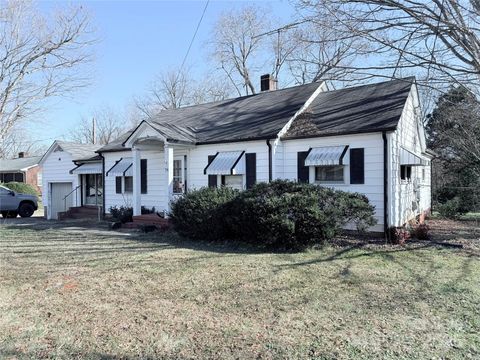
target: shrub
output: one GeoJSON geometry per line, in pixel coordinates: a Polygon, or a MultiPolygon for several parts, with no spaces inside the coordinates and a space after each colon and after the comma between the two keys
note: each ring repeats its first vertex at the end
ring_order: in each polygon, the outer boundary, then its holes
{"type": "Polygon", "coordinates": [[[288,181],[278,180],[273,182],[256,184],[252,189],[240,193],[231,206],[227,220],[230,232],[246,240],[277,248],[296,249],[311,245],[336,236],[347,223],[354,222],[360,230],[377,223],[373,216],[374,209],[365,197],[359,194],[348,193],[310,184],[301,184],[288,181]]]}
{"type": "Polygon", "coordinates": [[[428,240],[429,238],[429,229],[428,225],[424,224],[418,224],[413,228],[412,235],[419,240],[428,240]]]}
{"type": "Polygon", "coordinates": [[[389,231],[388,238],[390,243],[393,244],[400,245],[404,245],[408,239],[410,239],[411,236],[409,231],[404,227],[395,227],[393,226],[388,228],[388,233],[389,231]]]}
{"type": "Polygon", "coordinates": [[[456,219],[457,218],[461,215],[465,214],[468,210],[463,206],[462,201],[460,197],[455,197],[449,200],[448,200],[444,203],[437,206],[437,210],[438,210],[441,217],[452,219],[456,219]]]}
{"type": "Polygon", "coordinates": [[[221,239],[227,237],[227,229],[224,222],[225,209],[226,205],[234,199],[238,195],[238,191],[225,187],[219,188],[203,188],[189,192],[172,203],[170,216],[174,227],[180,234],[193,239],[205,239],[210,240],[221,239]]]}
{"type": "Polygon", "coordinates": [[[157,213],[155,207],[150,208],[144,207],[146,206],[141,206],[141,213],[142,215],[149,214],[155,214],[157,213]]]}
{"type": "Polygon", "coordinates": [[[0,184],[8,188],[13,191],[20,193],[27,194],[35,195],[39,196],[37,191],[32,185],[24,183],[18,182],[11,182],[2,184],[0,184]]]}
{"type": "Polygon", "coordinates": [[[172,219],[175,229],[184,235],[193,238],[216,239],[240,239],[269,247],[288,249],[297,249],[332,238],[348,223],[354,223],[361,230],[374,225],[376,221],[373,216],[374,208],[363,195],[344,192],[309,184],[302,184],[281,180],[268,183],[260,183],[248,190],[240,192],[223,187],[219,189],[205,188],[188,193],[172,205],[172,219]]]}
{"type": "Polygon", "coordinates": [[[123,223],[131,222],[134,220],[132,219],[133,213],[133,208],[131,207],[122,206],[118,207],[114,206],[109,208],[109,211],[112,216],[115,220],[120,222],[123,223]]]}

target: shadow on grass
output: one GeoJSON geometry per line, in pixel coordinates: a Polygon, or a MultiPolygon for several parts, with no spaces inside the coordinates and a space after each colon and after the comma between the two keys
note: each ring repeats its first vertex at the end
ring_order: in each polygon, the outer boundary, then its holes
{"type": "MultiPolygon", "coordinates": [[[[0,349],[0,359],[28,359],[51,358],[73,358],[77,359],[100,360],[116,360],[114,359],[131,360],[135,359],[154,360],[159,358],[156,356],[140,356],[113,355],[96,351],[90,352],[80,351],[69,346],[62,346],[62,353],[65,355],[57,356],[51,353],[55,351],[42,350],[29,352],[6,349],[0,349]]],[[[163,359],[176,358],[167,356],[165,357],[160,357],[163,359]]]]}
{"type": "MultiPolygon", "coordinates": [[[[238,241],[213,242],[187,239],[180,236],[173,232],[161,233],[155,232],[146,234],[134,231],[127,233],[109,230],[107,222],[100,222],[85,220],[49,221],[42,219],[15,219],[3,228],[19,232],[0,239],[0,253],[7,253],[24,254],[30,257],[43,257],[57,253],[73,257],[85,255],[114,256],[120,253],[133,254],[172,249],[185,249],[222,254],[288,254],[298,252],[267,249],[261,246],[238,241]]],[[[447,238],[444,233],[448,230],[439,226],[430,241],[411,241],[405,247],[385,245],[384,241],[380,238],[373,238],[366,236],[349,236],[333,241],[336,251],[328,256],[301,262],[282,265],[292,267],[334,261],[338,259],[366,257],[379,254],[386,257],[388,253],[415,251],[431,247],[450,247],[449,240],[457,235],[451,231],[447,238]]],[[[476,231],[473,231],[472,238],[476,237],[476,231]]],[[[465,238],[462,229],[461,236],[465,238]]],[[[479,255],[473,253],[469,255],[479,255]]]]}

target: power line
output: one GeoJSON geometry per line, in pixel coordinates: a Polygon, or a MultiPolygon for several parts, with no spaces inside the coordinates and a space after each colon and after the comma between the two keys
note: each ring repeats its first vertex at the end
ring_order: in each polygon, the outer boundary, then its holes
{"type": "Polygon", "coordinates": [[[311,20],[308,19],[297,22],[288,24],[276,29],[271,30],[267,32],[262,33],[254,36],[251,38],[256,38],[264,36],[272,35],[279,32],[290,29],[290,28],[294,28],[301,24],[311,21],[311,20]]]}
{"type": "Polygon", "coordinates": [[[196,28],[192,38],[189,45],[186,53],[182,62],[179,73],[181,72],[183,68],[190,51],[197,34],[198,31],[203,19],[206,12],[206,10],[209,4],[210,0],[207,0],[205,5],[203,11],[196,28]]]}

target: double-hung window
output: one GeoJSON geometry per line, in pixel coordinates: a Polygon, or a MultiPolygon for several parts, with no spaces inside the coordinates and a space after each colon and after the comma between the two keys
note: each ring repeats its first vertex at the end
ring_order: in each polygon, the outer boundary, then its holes
{"type": "Polygon", "coordinates": [[[318,182],[325,183],[344,182],[344,166],[340,165],[330,165],[328,166],[319,166],[315,167],[315,181],[318,182]]]}

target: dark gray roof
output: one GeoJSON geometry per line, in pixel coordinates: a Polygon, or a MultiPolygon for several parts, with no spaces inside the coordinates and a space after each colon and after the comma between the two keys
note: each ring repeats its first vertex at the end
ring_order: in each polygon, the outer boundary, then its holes
{"type": "MultiPolygon", "coordinates": [[[[297,112],[320,85],[318,82],[304,85],[216,102],[209,103],[162,111],[155,117],[147,121],[169,140],[199,144],[234,141],[274,138],[293,115],[297,112]]],[[[99,152],[122,150],[121,145],[133,131],[121,136],[123,140],[118,139],[100,149],[99,152]]]]}
{"type": "Polygon", "coordinates": [[[386,131],[395,129],[401,116],[414,79],[414,77],[399,79],[384,82],[320,93],[305,113],[294,122],[284,138],[310,137],[334,135],[386,131]]]}
{"type": "Polygon", "coordinates": [[[123,134],[118,138],[98,149],[97,152],[101,152],[118,151],[126,149],[121,145],[128,139],[128,138],[133,132],[136,129],[132,129],[127,132],[123,134]]]}
{"type": "MultiPolygon", "coordinates": [[[[294,87],[216,102],[163,111],[147,122],[168,140],[198,144],[228,142],[275,138],[280,131],[320,85],[318,82],[294,87]]],[[[350,133],[375,132],[395,129],[401,115],[414,79],[413,77],[336,90],[321,92],[305,113],[295,120],[285,138],[326,136],[350,133]]],[[[133,129],[98,150],[100,152],[124,150],[123,144],[136,129],[133,129]]]]}
{"type": "Polygon", "coordinates": [[[57,139],[56,144],[59,146],[65,151],[72,155],[72,160],[76,161],[77,160],[87,160],[97,156],[96,152],[102,145],[87,144],[73,143],[75,142],[58,141],[57,139]]]}
{"type": "Polygon", "coordinates": [[[26,168],[33,166],[38,165],[41,158],[41,156],[36,156],[32,157],[28,157],[12,159],[0,159],[0,172],[10,172],[19,171],[26,168]]]}

